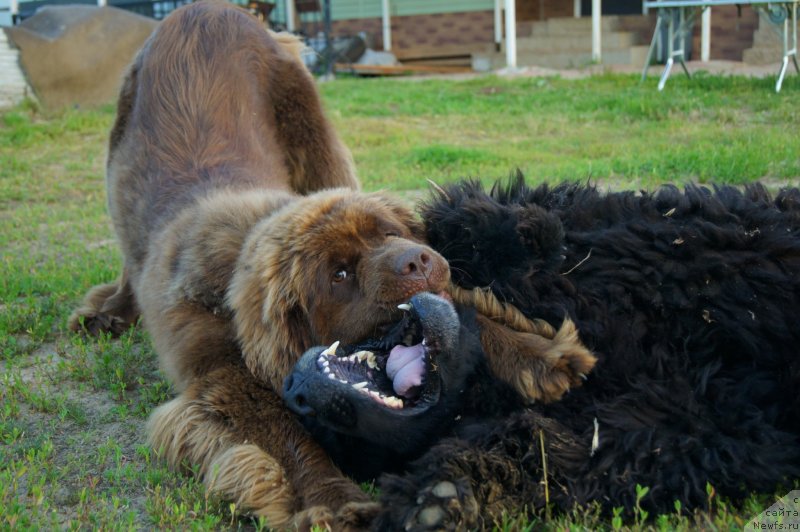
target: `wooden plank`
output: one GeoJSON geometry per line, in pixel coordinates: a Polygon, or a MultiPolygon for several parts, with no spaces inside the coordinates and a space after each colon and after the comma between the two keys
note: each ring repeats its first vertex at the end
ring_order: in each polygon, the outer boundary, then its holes
{"type": "Polygon", "coordinates": [[[425,58],[403,61],[402,65],[411,66],[419,65],[428,66],[459,66],[466,67],[471,66],[472,63],[471,56],[464,56],[462,57],[438,58],[425,58]]]}
{"type": "Polygon", "coordinates": [[[395,76],[402,75],[421,74],[425,73],[432,74],[441,74],[464,73],[472,72],[472,68],[460,66],[407,65],[366,65],[337,63],[335,66],[335,72],[352,73],[367,75],[395,76]]]}
{"type": "Polygon", "coordinates": [[[469,57],[472,53],[481,52],[493,51],[494,47],[492,43],[476,43],[472,44],[451,45],[431,46],[421,46],[406,48],[398,48],[391,50],[400,61],[406,60],[434,58],[465,57],[469,57]]]}

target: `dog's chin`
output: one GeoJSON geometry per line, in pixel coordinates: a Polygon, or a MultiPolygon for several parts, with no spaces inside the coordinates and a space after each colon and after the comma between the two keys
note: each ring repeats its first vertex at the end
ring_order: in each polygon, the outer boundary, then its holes
{"type": "Polygon", "coordinates": [[[455,309],[447,299],[430,293],[419,293],[402,306],[404,316],[381,337],[346,346],[335,343],[329,347],[312,348],[304,354],[284,386],[284,397],[290,409],[301,415],[315,417],[318,422],[338,432],[358,434],[369,439],[395,438],[399,423],[424,415],[439,403],[444,386],[438,362],[443,353],[452,354],[458,348],[460,323],[455,309]]]}

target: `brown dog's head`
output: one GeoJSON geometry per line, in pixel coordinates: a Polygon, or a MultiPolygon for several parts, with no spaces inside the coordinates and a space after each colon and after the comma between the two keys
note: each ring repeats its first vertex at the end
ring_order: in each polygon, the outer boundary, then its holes
{"type": "Polygon", "coordinates": [[[299,198],[256,225],[244,245],[228,294],[228,301],[234,312],[234,322],[245,360],[250,370],[280,390],[284,379],[303,352],[313,345],[329,345],[337,340],[347,345],[379,335],[403,313],[396,306],[408,301],[412,295],[423,291],[439,293],[447,287],[450,277],[448,264],[438,253],[421,243],[421,227],[408,208],[380,194],[357,193],[350,190],[330,190],[299,198]]]}

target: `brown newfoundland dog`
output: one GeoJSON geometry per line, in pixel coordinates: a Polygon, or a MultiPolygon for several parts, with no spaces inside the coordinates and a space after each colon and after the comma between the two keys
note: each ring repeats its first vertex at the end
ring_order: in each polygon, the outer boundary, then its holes
{"type": "MultiPolygon", "coordinates": [[[[450,277],[447,261],[421,242],[422,228],[409,209],[383,195],[359,193],[351,158],[325,118],[313,80],[299,58],[299,45],[293,38],[271,34],[243,10],[220,3],[195,3],[177,10],[163,22],[138,55],[125,79],[110,140],[107,176],[109,207],[124,257],[124,271],[117,283],[94,287],[69,323],[76,330],[120,332],[142,317],[163,367],[179,395],[151,414],[149,440],[170,464],[195,467],[208,487],[244,509],[266,517],[271,527],[326,523],[337,529],[363,525],[373,507],[367,495],[338,471],[284,405],[279,394],[285,377],[305,350],[318,344],[352,344],[380,333],[403,314],[397,307],[418,292],[442,293],[448,289],[450,277]]],[[[556,399],[590,369],[594,359],[573,336],[568,342],[512,331],[486,318],[482,332],[493,370],[531,399],[556,399]]]]}

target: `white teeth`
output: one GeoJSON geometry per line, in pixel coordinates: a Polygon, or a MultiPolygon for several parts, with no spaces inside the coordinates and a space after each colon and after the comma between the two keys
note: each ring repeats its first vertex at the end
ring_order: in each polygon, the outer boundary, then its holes
{"type": "Polygon", "coordinates": [[[366,358],[368,367],[372,369],[376,369],[377,367],[377,361],[375,356],[374,353],[368,352],[367,353],[366,358]]]}
{"type": "Polygon", "coordinates": [[[348,384],[348,381],[340,379],[338,379],[340,383],[347,384],[348,384]]]}
{"type": "Polygon", "coordinates": [[[333,380],[337,378],[334,375],[334,374],[328,372],[327,374],[328,378],[333,380]]]}
{"type": "Polygon", "coordinates": [[[381,399],[381,395],[379,393],[374,391],[370,391],[369,394],[372,398],[380,400],[381,399]]]}
{"type": "Polygon", "coordinates": [[[411,309],[411,305],[407,303],[402,303],[404,304],[399,304],[397,308],[398,308],[405,311],[410,311],[411,309]]]}
{"type": "Polygon", "coordinates": [[[402,399],[395,397],[388,397],[384,399],[384,403],[389,407],[395,409],[399,409],[403,407],[403,403],[402,399]]]}
{"type": "Polygon", "coordinates": [[[326,374],[330,374],[331,370],[330,369],[327,365],[324,365],[323,368],[323,372],[326,374]]]}
{"type": "Polygon", "coordinates": [[[336,351],[339,345],[340,341],[335,341],[332,345],[322,352],[321,355],[330,355],[334,356],[336,355],[336,351]]]}
{"type": "Polygon", "coordinates": [[[354,354],[354,355],[359,362],[363,362],[368,356],[370,353],[367,351],[360,351],[354,354]]]}
{"type": "Polygon", "coordinates": [[[322,367],[327,369],[329,366],[329,361],[327,360],[323,360],[321,363],[322,367]]]}
{"type": "Polygon", "coordinates": [[[368,383],[366,382],[368,381],[364,381],[356,384],[353,384],[352,387],[358,390],[360,390],[366,387],[368,383]]]}

